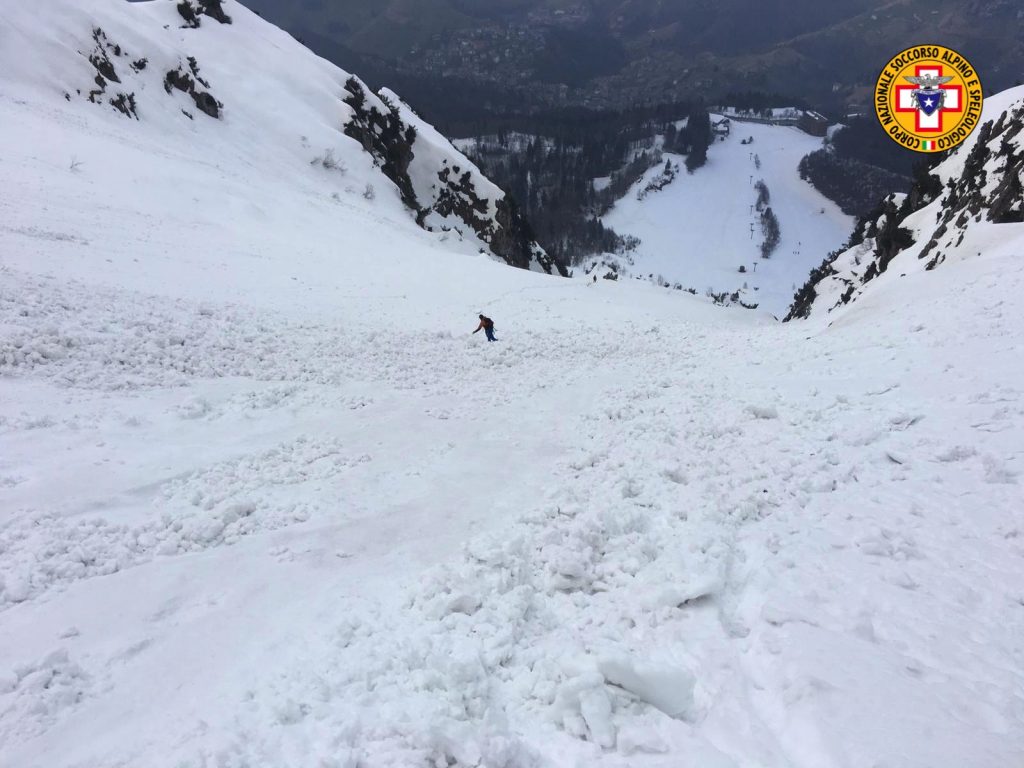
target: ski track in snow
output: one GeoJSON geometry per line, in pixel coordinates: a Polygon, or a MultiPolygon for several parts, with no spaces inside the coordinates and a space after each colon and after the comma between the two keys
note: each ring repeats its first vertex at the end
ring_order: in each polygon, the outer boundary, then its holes
{"type": "MultiPolygon", "coordinates": [[[[1002,765],[1021,749],[1024,520],[1019,473],[1024,402],[1009,378],[958,363],[957,351],[1019,344],[1019,334],[1001,320],[933,321],[928,333],[904,308],[881,329],[802,336],[808,326],[712,325],[685,319],[617,327],[598,318],[550,333],[529,330],[498,345],[470,345],[445,333],[379,333],[369,328],[293,321],[270,312],[168,299],[6,272],[0,302],[0,372],[5,378],[0,495],[11,514],[0,532],[7,637],[37,620],[38,652],[0,642],[0,728],[6,761],[18,765],[221,765],[753,765],[1002,765]],[[172,676],[180,623],[221,610],[281,611],[281,590],[304,593],[272,632],[231,662],[226,684],[208,703],[177,707],[172,733],[112,731],[60,756],[51,750],[87,728],[86,709],[112,724],[130,710],[143,663],[172,676]],[[136,578],[155,579],[144,620],[130,598],[116,636],[69,606],[92,586],[117,600],[136,578]],[[435,510],[471,497],[460,485],[479,473],[482,508],[427,520],[398,485],[427,478],[435,510]],[[244,598],[217,594],[230,570],[274,569],[286,585],[259,587],[244,598]],[[27,386],[37,390],[31,410],[10,410],[27,386]],[[66,472],[61,493],[48,492],[47,471],[66,472]],[[375,431],[402,422],[390,444],[375,431]],[[134,487],[127,480],[148,472],[154,481],[134,487]]],[[[231,656],[230,637],[213,630],[207,640],[231,656]]],[[[995,272],[960,290],[993,290],[995,272]]]]}

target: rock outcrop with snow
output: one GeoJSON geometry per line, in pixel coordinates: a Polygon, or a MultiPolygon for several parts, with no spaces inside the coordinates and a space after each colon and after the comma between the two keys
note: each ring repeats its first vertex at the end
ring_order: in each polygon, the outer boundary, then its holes
{"type": "Polygon", "coordinates": [[[786,319],[825,315],[858,299],[876,283],[896,279],[918,270],[930,271],[950,261],[974,258],[998,249],[1024,249],[1024,87],[1013,88],[987,100],[981,126],[964,144],[919,175],[908,194],[892,195],[882,201],[875,211],[860,221],[846,247],[828,256],[797,294],[786,319]]]}
{"type": "Polygon", "coordinates": [[[355,76],[346,83],[346,103],[353,109],[353,117],[345,124],[345,133],[354,138],[381,163],[382,171],[400,188],[404,202],[417,213],[417,222],[429,230],[469,230],[490,247],[491,251],[516,267],[566,275],[565,267],[547,255],[535,241],[528,225],[513,202],[470,161],[433,127],[424,121],[393,91],[385,88],[375,97],[355,76]]]}
{"type": "MultiPolygon", "coordinates": [[[[345,173],[358,162],[352,156],[363,151],[374,166],[357,191],[368,199],[376,198],[376,186],[394,187],[421,227],[466,239],[516,267],[565,275],[565,270],[536,243],[527,223],[503,191],[484,177],[465,156],[389,91],[374,96],[358,78],[315,56],[299,43],[232,0],[158,1],[143,3],[90,0],[79,4],[60,0],[46,3],[40,18],[29,14],[11,18],[10,43],[0,50],[0,60],[16,82],[31,81],[70,103],[89,102],[138,123],[139,132],[163,134],[169,149],[206,139],[189,133],[195,121],[213,120],[222,141],[247,149],[252,162],[262,162],[270,155],[293,154],[297,144],[307,156],[288,159],[307,175],[324,170],[345,173]],[[37,66],[23,59],[29,50],[37,66]]],[[[196,130],[209,135],[207,125],[196,130]]],[[[305,183],[300,173],[294,183],[305,183]]]]}

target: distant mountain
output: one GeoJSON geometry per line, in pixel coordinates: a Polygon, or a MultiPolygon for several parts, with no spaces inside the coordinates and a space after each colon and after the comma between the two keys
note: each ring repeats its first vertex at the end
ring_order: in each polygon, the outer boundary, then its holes
{"type": "Polygon", "coordinates": [[[837,107],[867,103],[868,89],[882,63],[895,52],[912,44],[936,40],[962,51],[976,64],[991,92],[1015,85],[1024,70],[1024,44],[1020,32],[1024,11],[1014,0],[849,0],[843,3],[821,3],[816,0],[677,0],[378,0],[343,0],[329,3],[322,0],[250,0],[250,6],[304,39],[321,54],[347,66],[372,63],[382,77],[444,77],[452,81],[485,82],[537,105],[571,104],[608,107],[685,99],[698,95],[714,99],[730,92],[775,92],[837,107]]]}
{"type": "Polygon", "coordinates": [[[999,94],[986,101],[982,124],[966,142],[929,170],[921,172],[908,194],[890,195],[871,214],[861,220],[846,247],[827,258],[797,294],[787,319],[823,316],[854,302],[880,284],[889,284],[913,272],[930,271],[947,264],[975,258],[1020,253],[1024,246],[1024,85],[999,94]]]}

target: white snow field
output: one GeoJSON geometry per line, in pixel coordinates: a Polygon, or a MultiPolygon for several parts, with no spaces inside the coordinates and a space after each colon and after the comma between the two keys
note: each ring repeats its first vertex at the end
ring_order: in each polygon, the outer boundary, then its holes
{"type": "Polygon", "coordinates": [[[855,221],[798,175],[798,164],[805,155],[821,147],[821,140],[796,128],[732,121],[730,137],[711,143],[707,164],[690,175],[685,171],[685,157],[668,153],[664,157],[681,169],[671,184],[638,200],[638,193],[663,172],[664,164],[650,170],[602,220],[619,234],[636,236],[641,242],[631,255],[633,265],[625,270],[635,275],[652,275],[697,291],[740,292],[742,300],[783,318],[797,288],[828,253],[845,244],[855,221]],[[763,240],[754,185],[762,179],[770,191],[770,206],[780,222],[781,240],[769,259],[761,259],[760,246],[763,240]],[[740,143],[752,137],[752,144],[740,143]]]}
{"type": "Polygon", "coordinates": [[[637,281],[585,283],[511,268],[477,252],[477,244],[419,229],[371,160],[311,105],[335,103],[345,76],[231,1],[232,26],[179,30],[174,2],[55,1],[10,9],[0,33],[0,637],[0,766],[16,768],[375,768],[386,766],[769,768],[986,768],[1018,765],[1024,750],[1024,335],[1022,238],[944,266],[871,285],[856,303],[820,319],[787,324],[637,281]],[[139,93],[139,122],[63,91],[92,76],[73,46],[97,24],[150,54],[156,93],[139,93]],[[222,120],[160,113],[159,52],[192,45],[226,107],[222,120]],[[299,134],[318,152],[332,145],[348,173],[311,166],[299,134]],[[469,334],[481,310],[496,320],[499,344],[469,334]],[[231,70],[244,55],[254,70],[231,70]]]}

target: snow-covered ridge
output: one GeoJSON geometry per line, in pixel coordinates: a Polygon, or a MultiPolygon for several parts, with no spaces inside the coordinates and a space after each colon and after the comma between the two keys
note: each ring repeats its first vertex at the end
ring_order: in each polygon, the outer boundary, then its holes
{"type": "Polygon", "coordinates": [[[285,165],[284,180],[306,186],[311,175],[333,174],[352,193],[374,202],[377,187],[397,188],[397,196],[413,213],[418,224],[429,231],[450,232],[514,266],[548,272],[560,270],[534,241],[524,220],[500,189],[483,177],[457,149],[388,91],[384,101],[368,91],[358,78],[315,56],[295,40],[232,0],[124,2],[119,0],[52,0],[33,8],[12,8],[5,19],[9,29],[0,32],[0,92],[16,93],[39,106],[64,100],[65,108],[103,110],[112,119],[129,119],[143,136],[157,134],[168,150],[198,156],[196,145],[204,145],[220,158],[269,167],[275,160],[285,165]],[[377,128],[377,142],[359,140],[371,111],[393,129],[388,133],[377,128]],[[469,171],[471,177],[453,176],[457,168],[469,171]],[[355,91],[365,111],[355,105],[355,91]]]}
{"type": "Polygon", "coordinates": [[[968,140],[915,182],[908,195],[890,195],[872,214],[859,222],[846,247],[828,256],[796,295],[787,319],[824,315],[853,302],[874,286],[920,271],[929,271],[946,263],[980,256],[1024,252],[1024,87],[1015,87],[986,100],[982,125],[968,140]]]}
{"type": "MultiPolygon", "coordinates": [[[[379,93],[379,106],[388,109],[404,129],[403,135],[412,136],[410,161],[405,174],[419,210],[417,220],[428,229],[447,229],[468,227],[496,253],[514,266],[565,275],[565,267],[551,259],[533,238],[528,226],[513,202],[446,138],[424,120],[397,94],[386,88],[379,93]]],[[[351,106],[369,96],[355,77],[345,86],[351,93],[347,101],[351,106]]],[[[356,118],[345,127],[348,135],[359,135],[353,128],[361,114],[356,109],[356,118]]]]}

